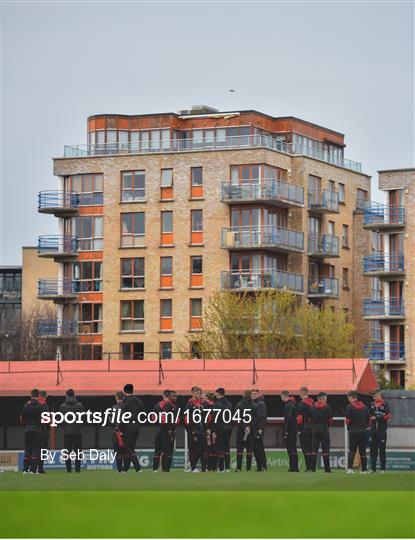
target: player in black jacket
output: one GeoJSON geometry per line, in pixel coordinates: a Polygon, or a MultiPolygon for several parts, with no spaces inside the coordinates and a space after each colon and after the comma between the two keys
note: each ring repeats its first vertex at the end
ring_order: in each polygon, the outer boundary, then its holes
{"type": "Polygon", "coordinates": [[[324,392],[320,392],[317,396],[317,402],[314,403],[310,411],[310,418],[312,423],[311,460],[311,472],[316,472],[317,456],[320,445],[321,445],[324,468],[326,473],[331,473],[330,464],[330,438],[329,427],[333,421],[333,416],[331,408],[327,403],[327,394],[324,392]]]}
{"type": "Polygon", "coordinates": [[[177,423],[177,418],[178,408],[176,404],[177,396],[175,392],[171,390],[165,390],[163,393],[163,399],[155,406],[154,410],[160,417],[160,426],[155,438],[155,448],[153,460],[153,472],[157,472],[161,461],[162,472],[170,472],[172,461],[177,423]]]}
{"type": "Polygon", "coordinates": [[[267,467],[267,460],[264,445],[264,437],[267,418],[267,410],[264,397],[261,395],[258,389],[253,389],[251,393],[252,399],[257,408],[254,430],[254,455],[257,465],[257,471],[259,472],[266,471],[267,467]]]}
{"type": "MultiPolygon", "coordinates": [[[[63,423],[62,425],[64,437],[64,447],[68,452],[68,453],[73,451],[77,453],[82,451],[82,441],[81,424],[75,422],[73,423],[63,423]]],[[[70,412],[79,413],[85,411],[83,404],[77,400],[73,389],[67,389],[66,396],[64,403],[61,404],[60,411],[64,414],[70,412]]],[[[72,473],[72,460],[68,457],[65,461],[65,465],[68,473],[72,473]]],[[[80,474],[81,464],[81,460],[77,457],[75,460],[75,472],[80,474]]]]}
{"type": "MultiPolygon", "coordinates": [[[[217,472],[218,460],[217,437],[217,432],[214,421],[215,415],[217,413],[213,413],[208,416],[205,433],[206,433],[206,467],[209,472],[217,472]]],[[[215,407],[216,398],[214,393],[205,393],[202,399],[204,410],[209,410],[215,407]]]]}
{"type": "Polygon", "coordinates": [[[137,473],[142,472],[141,466],[138,459],[135,449],[137,440],[139,433],[138,415],[143,412],[145,412],[145,408],[142,402],[134,393],[134,388],[132,384],[126,384],[124,387],[124,392],[125,396],[121,405],[121,410],[122,414],[128,412],[132,414],[130,421],[125,423],[120,426],[124,447],[125,454],[124,467],[124,471],[128,471],[132,462],[134,468],[137,473]]]}
{"type": "Polygon", "coordinates": [[[289,462],[289,472],[299,472],[298,465],[297,440],[297,404],[294,397],[290,395],[288,391],[283,391],[281,394],[281,398],[284,403],[284,421],[285,441],[289,462]]]}
{"type": "Polygon", "coordinates": [[[384,473],[386,469],[386,446],[388,422],[391,418],[390,408],[387,402],[382,399],[381,390],[376,390],[373,394],[374,400],[370,408],[370,428],[371,426],[370,441],[371,471],[369,473],[376,472],[378,453],[380,460],[380,469],[381,473],[384,473]]]}
{"type": "Polygon", "coordinates": [[[214,425],[213,433],[216,434],[216,444],[218,459],[218,466],[219,472],[230,472],[230,440],[233,428],[232,419],[233,408],[232,405],[225,396],[225,392],[224,388],[218,388],[215,393],[216,400],[212,408],[216,409],[220,409],[220,414],[216,411],[213,412],[214,425]]]}
{"type": "Polygon", "coordinates": [[[241,472],[243,457],[243,451],[246,450],[246,470],[250,471],[251,469],[253,453],[253,447],[254,427],[256,419],[256,405],[253,403],[251,395],[251,390],[245,390],[240,402],[236,405],[234,417],[238,419],[237,422],[238,424],[236,436],[237,460],[237,465],[236,472],[241,472]]]}
{"type": "Polygon", "coordinates": [[[35,474],[40,460],[41,438],[41,418],[42,408],[38,400],[39,396],[39,390],[34,388],[31,392],[31,399],[24,404],[20,417],[20,421],[25,427],[25,437],[24,441],[25,445],[25,450],[23,466],[23,473],[30,473],[35,474]]]}
{"type": "MultiPolygon", "coordinates": [[[[118,473],[123,473],[124,471],[125,450],[119,423],[115,423],[113,426],[113,432],[112,437],[113,447],[116,457],[116,464],[118,473]]],[[[125,396],[122,391],[118,391],[115,395],[116,402],[112,409],[115,413],[119,410],[121,410],[122,403],[125,396]]]]}
{"type": "MultiPolygon", "coordinates": [[[[41,423],[41,449],[48,449],[49,445],[50,425],[45,423],[41,423]]],[[[43,412],[49,412],[50,409],[46,401],[47,399],[47,393],[45,390],[41,390],[39,394],[38,400],[41,406],[43,412]]],[[[43,462],[40,452],[40,457],[38,465],[38,474],[45,474],[43,462]]]]}
{"type": "Polygon", "coordinates": [[[358,448],[361,460],[361,473],[367,473],[367,458],[366,454],[368,441],[368,429],[370,421],[370,415],[369,410],[364,403],[357,399],[358,396],[356,391],[350,391],[347,395],[349,402],[345,412],[346,422],[349,432],[349,444],[348,467],[347,474],[354,474],[353,463],[358,448]]]}
{"type": "Polygon", "coordinates": [[[300,387],[299,394],[302,400],[298,403],[297,410],[297,423],[299,434],[299,439],[302,452],[305,460],[306,472],[312,472],[311,455],[311,441],[312,437],[311,414],[311,408],[314,404],[314,400],[308,396],[308,391],[307,387],[300,387]]]}
{"type": "Polygon", "coordinates": [[[197,473],[200,472],[197,467],[199,460],[200,460],[202,471],[206,472],[206,432],[205,419],[206,413],[204,410],[202,395],[202,388],[195,386],[191,390],[192,396],[187,402],[184,413],[184,421],[187,433],[188,441],[189,457],[191,472],[197,473]]]}

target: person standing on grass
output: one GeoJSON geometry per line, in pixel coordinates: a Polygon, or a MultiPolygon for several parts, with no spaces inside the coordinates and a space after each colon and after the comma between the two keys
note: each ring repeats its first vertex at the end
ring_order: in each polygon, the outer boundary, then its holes
{"type": "Polygon", "coordinates": [[[329,427],[333,422],[333,414],[331,408],[327,402],[327,394],[324,392],[320,392],[317,396],[317,401],[312,406],[310,412],[310,419],[312,423],[311,440],[311,452],[310,463],[312,472],[316,472],[317,458],[319,448],[321,445],[324,468],[324,473],[331,473],[330,462],[330,438],[329,427]]]}
{"type": "Polygon", "coordinates": [[[233,409],[232,405],[225,396],[225,389],[221,387],[216,389],[215,395],[216,400],[213,406],[214,409],[221,409],[219,414],[216,410],[213,415],[215,421],[215,425],[213,434],[216,434],[216,444],[218,460],[218,468],[219,472],[225,472],[230,473],[230,441],[233,427],[232,418],[233,409]]]}
{"type": "Polygon", "coordinates": [[[382,399],[380,388],[373,393],[373,398],[374,400],[370,407],[370,425],[371,429],[370,434],[370,445],[371,467],[370,473],[376,473],[378,454],[380,459],[380,470],[381,474],[384,474],[386,470],[386,451],[387,431],[388,423],[391,418],[390,408],[387,402],[382,399]]]}
{"type": "Polygon", "coordinates": [[[264,443],[264,437],[267,418],[267,410],[264,397],[261,395],[258,389],[252,389],[251,395],[253,402],[257,408],[254,431],[254,447],[253,451],[257,466],[257,472],[263,472],[267,470],[267,461],[264,443]]]}
{"type": "MultiPolygon", "coordinates": [[[[125,450],[121,432],[119,428],[119,423],[115,423],[112,436],[113,448],[116,458],[116,465],[118,473],[123,473],[124,471],[125,450]]],[[[125,396],[122,391],[118,391],[115,395],[116,404],[112,408],[115,414],[119,410],[121,410],[123,400],[125,396]]]]}
{"type": "Polygon", "coordinates": [[[40,460],[41,438],[41,418],[42,408],[39,402],[39,390],[34,388],[31,392],[31,399],[24,404],[20,417],[20,421],[25,427],[25,437],[24,439],[25,449],[23,465],[23,474],[31,473],[35,475],[40,460]]]}
{"type": "Polygon", "coordinates": [[[153,472],[158,472],[161,461],[161,468],[162,472],[170,472],[174,448],[175,435],[177,426],[174,418],[177,416],[178,408],[176,404],[177,396],[175,392],[171,390],[165,390],[162,395],[163,399],[155,406],[154,410],[160,417],[160,425],[155,437],[155,448],[153,460],[153,472]]]}
{"type": "Polygon", "coordinates": [[[146,412],[144,405],[140,399],[134,394],[134,388],[132,384],[126,384],[124,387],[124,392],[125,396],[121,405],[121,414],[130,413],[131,417],[128,422],[121,424],[120,429],[121,429],[125,455],[124,462],[124,471],[128,473],[131,463],[137,473],[141,473],[142,469],[135,450],[137,440],[139,433],[138,415],[143,412],[146,412]]]}
{"type": "MultiPolygon", "coordinates": [[[[217,432],[214,421],[214,414],[209,414],[207,419],[206,426],[206,465],[207,471],[212,472],[216,472],[218,463],[217,444],[217,438],[218,440],[217,432]]],[[[207,411],[212,409],[215,405],[215,393],[207,393],[202,396],[203,404],[203,408],[207,411]]]]}
{"type": "Polygon", "coordinates": [[[297,440],[297,405],[295,397],[290,395],[288,391],[281,392],[281,398],[284,404],[284,425],[285,441],[289,462],[289,468],[288,472],[299,472],[298,465],[297,440]]]}
{"type": "Polygon", "coordinates": [[[256,420],[256,416],[257,410],[256,406],[253,402],[251,394],[251,390],[245,390],[241,401],[236,406],[234,415],[237,419],[238,425],[236,436],[237,458],[237,465],[236,472],[241,472],[243,459],[243,451],[246,450],[246,471],[251,471],[253,453],[254,437],[254,428],[256,420]]]}
{"type": "MultiPolygon", "coordinates": [[[[50,425],[43,423],[41,425],[41,449],[48,449],[49,445],[50,425]]],[[[47,399],[47,393],[45,390],[41,390],[39,394],[39,398],[38,399],[43,412],[50,412],[50,409],[46,401],[47,399]]],[[[45,474],[43,461],[40,456],[38,467],[38,474],[45,474]]]]}
{"type": "Polygon", "coordinates": [[[306,467],[306,472],[312,472],[311,459],[311,441],[312,437],[311,416],[311,409],[314,403],[314,400],[308,396],[308,387],[300,387],[299,393],[301,400],[298,404],[297,413],[297,423],[299,434],[299,441],[304,458],[306,467]]]}
{"type": "Polygon", "coordinates": [[[361,463],[361,474],[367,474],[367,456],[368,432],[370,421],[370,415],[369,410],[363,402],[358,400],[357,392],[351,390],[347,395],[349,403],[346,408],[345,415],[349,433],[349,444],[348,465],[347,474],[354,474],[353,465],[356,452],[358,449],[360,455],[361,463]]]}
{"type": "Polygon", "coordinates": [[[190,467],[190,472],[195,473],[200,472],[197,466],[200,460],[202,472],[206,472],[206,435],[204,419],[202,389],[194,385],[191,389],[192,396],[187,402],[184,413],[184,421],[188,439],[188,444],[190,467]]]}
{"type": "MultiPolygon", "coordinates": [[[[82,440],[81,425],[75,422],[71,423],[64,423],[62,424],[64,437],[64,448],[69,452],[75,451],[77,455],[75,459],[75,473],[80,473],[81,463],[78,453],[82,451],[82,440]]],[[[73,389],[68,389],[66,392],[66,397],[64,403],[61,404],[60,408],[60,412],[64,414],[69,412],[78,413],[85,411],[83,404],[79,402],[75,396],[75,393],[73,389]]],[[[72,473],[72,462],[68,455],[68,457],[65,461],[66,469],[68,473],[72,473]]]]}

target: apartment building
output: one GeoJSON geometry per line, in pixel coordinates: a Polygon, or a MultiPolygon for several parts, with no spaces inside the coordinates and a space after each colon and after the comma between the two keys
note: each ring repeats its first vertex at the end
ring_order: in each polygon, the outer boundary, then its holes
{"type": "Polygon", "coordinates": [[[50,336],[78,334],[83,358],[100,358],[102,354],[111,353],[124,359],[163,358],[177,357],[175,352],[187,346],[186,336],[200,332],[203,325],[203,314],[211,294],[218,290],[255,292],[264,289],[284,289],[292,291],[303,301],[344,311],[356,325],[356,343],[367,342],[366,324],[362,324],[361,297],[369,295],[369,284],[360,271],[362,257],[369,249],[370,233],[362,228],[363,213],[355,211],[370,199],[370,177],[362,173],[360,164],[344,158],[344,134],[294,117],[276,118],[254,110],[223,112],[204,106],[197,106],[189,110],[172,113],[133,115],[102,114],[88,118],[87,145],[65,146],[64,157],[54,158],[54,170],[59,186],[56,191],[39,193],[39,212],[54,214],[58,219],[58,235],[39,237],[38,255],[57,261],[59,267],[58,280],[39,280],[39,297],[55,300],[57,308],[56,320],[39,322],[39,333],[50,336]]]}
{"type": "Polygon", "coordinates": [[[16,328],[20,321],[21,309],[22,266],[0,266],[0,359],[7,359],[11,357],[13,350],[16,332],[16,328]]]}
{"type": "Polygon", "coordinates": [[[370,322],[371,339],[366,348],[367,354],[379,370],[384,369],[387,377],[401,387],[414,385],[415,339],[415,271],[414,267],[415,235],[415,169],[379,170],[379,189],[384,192],[384,204],[370,203],[364,211],[364,228],[372,232],[371,253],[364,256],[363,274],[371,278],[371,297],[364,299],[364,318],[370,322]]]}

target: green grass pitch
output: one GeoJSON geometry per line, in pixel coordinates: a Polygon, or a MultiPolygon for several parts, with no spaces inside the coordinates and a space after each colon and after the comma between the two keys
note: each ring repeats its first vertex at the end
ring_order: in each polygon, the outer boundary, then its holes
{"type": "Polygon", "coordinates": [[[84,470],[80,474],[52,471],[44,475],[22,475],[22,473],[6,472],[0,475],[1,495],[1,537],[139,537],[195,538],[252,537],[342,537],[411,538],[415,536],[415,473],[403,472],[391,472],[384,475],[346,475],[344,471],[335,471],[331,476],[319,471],[315,474],[290,474],[283,472],[219,474],[215,473],[193,474],[176,470],[168,474],[155,474],[147,470],[139,475],[132,471],[125,475],[106,470],[84,470]]]}

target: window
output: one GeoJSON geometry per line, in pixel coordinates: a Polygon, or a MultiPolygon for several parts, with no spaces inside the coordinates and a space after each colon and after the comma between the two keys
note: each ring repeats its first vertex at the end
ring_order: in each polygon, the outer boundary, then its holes
{"type": "Polygon", "coordinates": [[[122,191],[121,198],[122,202],[133,202],[143,200],[145,197],[145,171],[141,170],[142,171],[131,171],[122,173],[122,191]]]}
{"type": "Polygon", "coordinates": [[[343,183],[339,183],[339,194],[338,192],[339,198],[339,203],[345,203],[345,186],[343,183]]]}
{"type": "Polygon", "coordinates": [[[65,192],[76,192],[78,195],[78,202],[79,206],[96,205],[103,205],[103,174],[88,174],[86,175],[77,175],[65,177],[64,182],[65,188],[65,192]]]}
{"type": "Polygon", "coordinates": [[[196,287],[203,287],[203,261],[202,256],[193,256],[189,259],[191,259],[191,282],[190,286],[193,288],[196,287]]]}
{"type": "Polygon", "coordinates": [[[202,167],[192,167],[191,170],[191,198],[203,198],[203,171],[202,167]]]}
{"type": "Polygon", "coordinates": [[[144,343],[140,342],[133,342],[131,343],[121,343],[121,360],[144,360],[144,343]]]}
{"type": "Polygon", "coordinates": [[[357,188],[356,209],[360,210],[364,210],[366,208],[368,197],[368,192],[365,190],[357,188]]]}
{"type": "Polygon", "coordinates": [[[190,330],[200,330],[202,327],[202,298],[190,299],[190,330]]]}
{"type": "Polygon", "coordinates": [[[335,190],[335,181],[331,180],[329,180],[328,183],[328,187],[329,191],[334,192],[335,190]]]}
{"type": "Polygon", "coordinates": [[[349,247],[349,227],[350,226],[343,224],[342,229],[342,246],[345,248],[349,247]]]}
{"type": "Polygon", "coordinates": [[[172,233],[173,231],[173,212],[171,211],[165,211],[161,212],[161,219],[162,233],[172,233]]]}
{"type": "Polygon", "coordinates": [[[160,302],[160,331],[172,331],[172,299],[162,299],[160,302]]]}
{"type": "Polygon", "coordinates": [[[192,209],[191,214],[192,232],[199,232],[203,230],[203,214],[202,210],[193,210],[192,209]]]}
{"type": "Polygon", "coordinates": [[[328,224],[328,233],[333,236],[335,235],[335,222],[333,221],[329,221],[328,224]]]}
{"type": "Polygon", "coordinates": [[[79,355],[82,360],[101,360],[102,358],[102,345],[98,344],[81,344],[80,347],[79,351],[79,355]]]}
{"type": "Polygon", "coordinates": [[[72,218],[72,234],[77,237],[79,250],[84,251],[94,251],[103,249],[103,220],[102,216],[82,216],[78,217],[72,218]]]}
{"type": "Polygon", "coordinates": [[[172,358],[172,342],[160,342],[160,358],[163,360],[172,358]]]}
{"type": "Polygon", "coordinates": [[[192,274],[201,274],[203,273],[202,264],[202,256],[195,256],[191,257],[191,270],[192,274]]]}
{"type": "Polygon", "coordinates": [[[121,301],[121,331],[128,331],[132,332],[137,331],[144,331],[144,300],[135,300],[131,301],[121,301]]]}
{"type": "Polygon", "coordinates": [[[121,247],[127,247],[141,246],[144,244],[145,228],[145,212],[137,212],[135,213],[125,213],[121,214],[122,227],[121,234],[121,247]]]}
{"type": "Polygon", "coordinates": [[[372,283],[372,293],[371,298],[379,300],[382,296],[382,288],[381,283],[379,277],[375,277],[371,279],[372,283]]]}
{"type": "Polygon", "coordinates": [[[142,256],[138,258],[129,258],[121,259],[121,288],[135,289],[144,288],[145,286],[145,260],[142,256]]]}
{"type": "Polygon", "coordinates": [[[168,187],[172,187],[173,185],[173,169],[161,169],[161,187],[163,188],[168,187]]]}
{"type": "Polygon", "coordinates": [[[76,293],[83,292],[97,292],[102,291],[102,275],[103,263],[100,261],[83,261],[73,263],[73,270],[74,288],[76,293]]]}
{"type": "Polygon", "coordinates": [[[79,334],[94,334],[102,332],[102,303],[80,303],[78,312],[79,316],[79,334]]]}
{"type": "Polygon", "coordinates": [[[342,277],[342,285],[343,289],[349,289],[349,269],[347,268],[343,268],[342,277]]]}
{"type": "Polygon", "coordinates": [[[343,308],[343,312],[345,317],[345,322],[348,323],[349,323],[349,308],[343,308]]]}
{"type": "Polygon", "coordinates": [[[160,280],[160,288],[172,288],[173,284],[173,258],[169,256],[170,257],[161,257],[160,280]]]}

